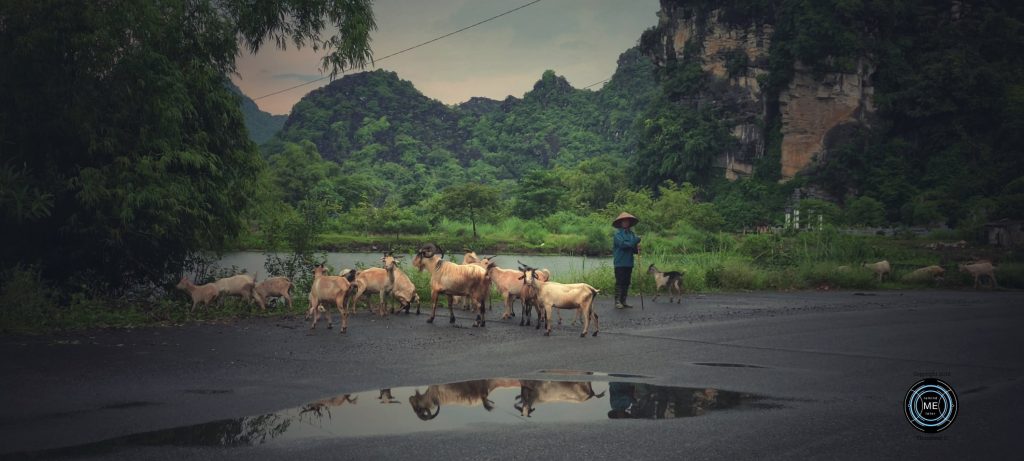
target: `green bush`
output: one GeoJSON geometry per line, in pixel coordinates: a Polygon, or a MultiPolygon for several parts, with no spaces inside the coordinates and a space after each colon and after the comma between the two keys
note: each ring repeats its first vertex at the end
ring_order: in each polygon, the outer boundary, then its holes
{"type": "Polygon", "coordinates": [[[52,327],[52,321],[56,310],[53,288],[44,281],[37,267],[17,265],[0,273],[0,331],[7,332],[28,332],[52,327]]]}
{"type": "MultiPolygon", "coordinates": [[[[1024,264],[1018,263],[1000,263],[994,272],[1000,287],[1009,288],[1024,288],[1024,264]]],[[[973,285],[973,277],[971,282],[973,285]]]]}
{"type": "Polygon", "coordinates": [[[754,267],[750,264],[739,261],[730,261],[722,265],[717,267],[718,271],[716,275],[722,288],[731,289],[741,289],[756,290],[763,289],[766,285],[766,274],[761,270],[754,267]]]}

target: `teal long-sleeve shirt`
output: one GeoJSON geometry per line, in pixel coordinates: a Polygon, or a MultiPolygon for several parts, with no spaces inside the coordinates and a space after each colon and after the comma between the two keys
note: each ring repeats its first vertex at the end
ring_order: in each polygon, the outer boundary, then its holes
{"type": "Polygon", "coordinates": [[[630,230],[620,229],[615,234],[613,240],[613,267],[634,267],[634,261],[633,255],[638,253],[637,247],[642,239],[630,230]]]}

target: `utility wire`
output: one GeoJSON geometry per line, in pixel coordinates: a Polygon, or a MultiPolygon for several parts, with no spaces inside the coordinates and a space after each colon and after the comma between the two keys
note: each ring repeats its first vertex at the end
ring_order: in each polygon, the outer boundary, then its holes
{"type": "MultiPolygon", "coordinates": [[[[534,0],[530,2],[492,17],[485,19],[473,24],[443,35],[377,59],[372,60],[374,64],[389,58],[443,39],[499,18],[540,2],[542,0],[534,0]]],[[[257,100],[283,93],[291,90],[324,80],[331,78],[333,76],[326,76],[306,82],[261,96],[252,99],[257,100]]]]}
{"type": "Polygon", "coordinates": [[[608,78],[597,82],[596,82],[582,88],[580,89],[588,89],[599,84],[607,82],[611,80],[611,77],[608,78]]]}

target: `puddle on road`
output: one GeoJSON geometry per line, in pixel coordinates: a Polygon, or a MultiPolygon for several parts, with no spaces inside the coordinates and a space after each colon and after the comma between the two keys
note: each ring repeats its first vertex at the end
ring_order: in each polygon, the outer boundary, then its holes
{"type": "Polygon", "coordinates": [[[740,408],[757,409],[782,408],[777,399],[716,389],[663,386],[633,382],[528,380],[501,378],[468,381],[428,386],[392,388],[341,395],[277,412],[130,435],[85,445],[21,454],[33,457],[103,454],[134,446],[177,446],[244,447],[267,443],[329,438],[392,435],[416,432],[462,430],[489,424],[572,423],[617,419],[664,419],[700,416],[712,411],[740,408]]]}

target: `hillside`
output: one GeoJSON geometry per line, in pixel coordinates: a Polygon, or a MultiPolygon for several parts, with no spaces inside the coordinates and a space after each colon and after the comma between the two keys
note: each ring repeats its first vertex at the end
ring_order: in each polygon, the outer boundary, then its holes
{"type": "Polygon", "coordinates": [[[770,181],[780,179],[844,205],[864,197],[882,205],[886,221],[915,225],[979,226],[983,221],[1002,217],[1019,218],[1024,212],[1024,158],[1021,154],[1024,86],[1024,7],[1012,2],[937,2],[916,0],[902,2],[788,1],[745,1],[661,0],[660,24],[643,35],[640,48],[658,64],[671,109],[655,114],[664,127],[700,141],[665,145],[651,141],[638,160],[639,181],[651,186],[666,178],[702,178],[716,173],[693,174],[694,170],[714,165],[731,178],[755,176],[770,181]]]}
{"type": "Polygon", "coordinates": [[[240,108],[244,117],[246,127],[249,133],[249,138],[257,144],[261,144],[272,138],[283,126],[288,117],[287,115],[275,115],[262,111],[252,99],[246,95],[235,85],[229,82],[228,86],[230,90],[240,96],[241,100],[240,108]]]}
{"type": "Polygon", "coordinates": [[[322,159],[340,165],[347,175],[358,176],[374,184],[368,201],[381,204],[390,200],[405,205],[414,204],[456,182],[474,180],[495,184],[510,196],[515,182],[531,171],[555,168],[573,169],[588,159],[607,158],[606,163],[622,166],[627,164],[635,143],[628,133],[642,107],[656,89],[651,62],[632,49],[622,55],[618,71],[605,87],[597,91],[575,89],[562,77],[548,70],[522,98],[509,97],[503,101],[475,98],[453,107],[428,98],[394,73],[381,70],[348,75],[306,96],[294,108],[280,133],[263,146],[264,155],[271,158],[309,141],[322,159]]]}

